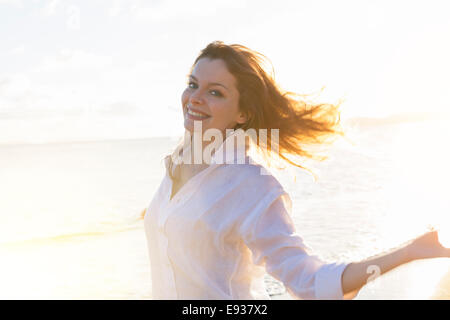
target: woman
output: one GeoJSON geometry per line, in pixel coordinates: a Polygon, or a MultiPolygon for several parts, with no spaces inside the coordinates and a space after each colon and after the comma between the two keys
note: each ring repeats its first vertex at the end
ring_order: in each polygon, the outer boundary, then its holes
{"type": "Polygon", "coordinates": [[[375,269],[380,275],[411,260],[450,256],[450,250],[440,244],[435,231],[427,233],[395,250],[361,262],[348,263],[344,262],[326,263],[311,254],[295,231],[290,215],[292,200],[277,180],[268,170],[268,162],[255,161],[256,157],[251,155],[251,150],[264,151],[271,147],[264,159],[277,158],[302,168],[287,155],[318,158],[309,146],[327,143],[332,138],[340,134],[338,106],[327,104],[312,105],[304,102],[294,94],[280,91],[269,73],[264,70],[264,56],[241,45],[227,45],[221,42],[213,42],[206,47],[196,59],[189,75],[188,85],[182,96],[185,132],[185,140],[165,159],[166,175],[146,212],[144,221],[151,264],[153,295],[155,299],[268,299],[263,280],[266,271],[284,284],[287,290],[296,299],[332,299],[353,298],[375,269]],[[235,138],[242,143],[237,146],[242,152],[237,152],[234,143],[235,138]],[[277,130],[275,136],[261,130],[277,130]],[[249,139],[242,132],[253,132],[249,139]]]}

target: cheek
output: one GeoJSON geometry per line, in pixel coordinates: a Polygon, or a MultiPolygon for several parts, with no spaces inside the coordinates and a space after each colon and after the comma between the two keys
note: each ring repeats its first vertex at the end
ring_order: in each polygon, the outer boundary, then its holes
{"type": "Polygon", "coordinates": [[[210,103],[209,106],[210,111],[211,109],[211,114],[213,115],[215,119],[220,121],[223,122],[229,122],[229,121],[233,116],[233,105],[228,101],[224,103],[223,102],[221,103],[216,101],[215,103],[210,103]]]}
{"type": "Polygon", "coordinates": [[[188,89],[185,89],[182,94],[181,99],[183,109],[184,107],[187,103],[189,98],[189,94],[188,89]]]}

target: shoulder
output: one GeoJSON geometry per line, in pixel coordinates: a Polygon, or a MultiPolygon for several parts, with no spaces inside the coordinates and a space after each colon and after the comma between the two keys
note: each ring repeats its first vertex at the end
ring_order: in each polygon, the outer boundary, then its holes
{"type": "Polygon", "coordinates": [[[281,185],[274,175],[261,164],[251,164],[248,163],[244,164],[225,164],[221,165],[216,169],[216,173],[237,181],[239,181],[242,183],[250,183],[257,184],[260,186],[267,185],[275,187],[281,187],[281,185]]]}
{"type": "Polygon", "coordinates": [[[263,166],[259,164],[226,164],[218,167],[212,180],[215,180],[219,189],[223,191],[227,190],[235,197],[240,199],[250,206],[261,205],[261,204],[270,202],[280,195],[286,193],[281,183],[263,166]]]}

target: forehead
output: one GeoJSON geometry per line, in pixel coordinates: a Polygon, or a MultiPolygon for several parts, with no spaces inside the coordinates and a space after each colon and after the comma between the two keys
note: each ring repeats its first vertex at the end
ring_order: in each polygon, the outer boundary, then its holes
{"type": "Polygon", "coordinates": [[[193,69],[191,74],[199,80],[197,81],[214,82],[223,84],[226,86],[235,86],[235,77],[229,72],[225,63],[223,60],[219,59],[201,58],[195,65],[193,69]]]}

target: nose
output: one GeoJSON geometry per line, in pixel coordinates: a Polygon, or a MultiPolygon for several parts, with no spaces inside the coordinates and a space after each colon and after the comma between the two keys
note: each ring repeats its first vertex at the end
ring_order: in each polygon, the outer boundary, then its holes
{"type": "Polygon", "coordinates": [[[199,105],[203,103],[203,99],[199,90],[194,91],[189,97],[189,103],[192,105],[199,105]]]}

